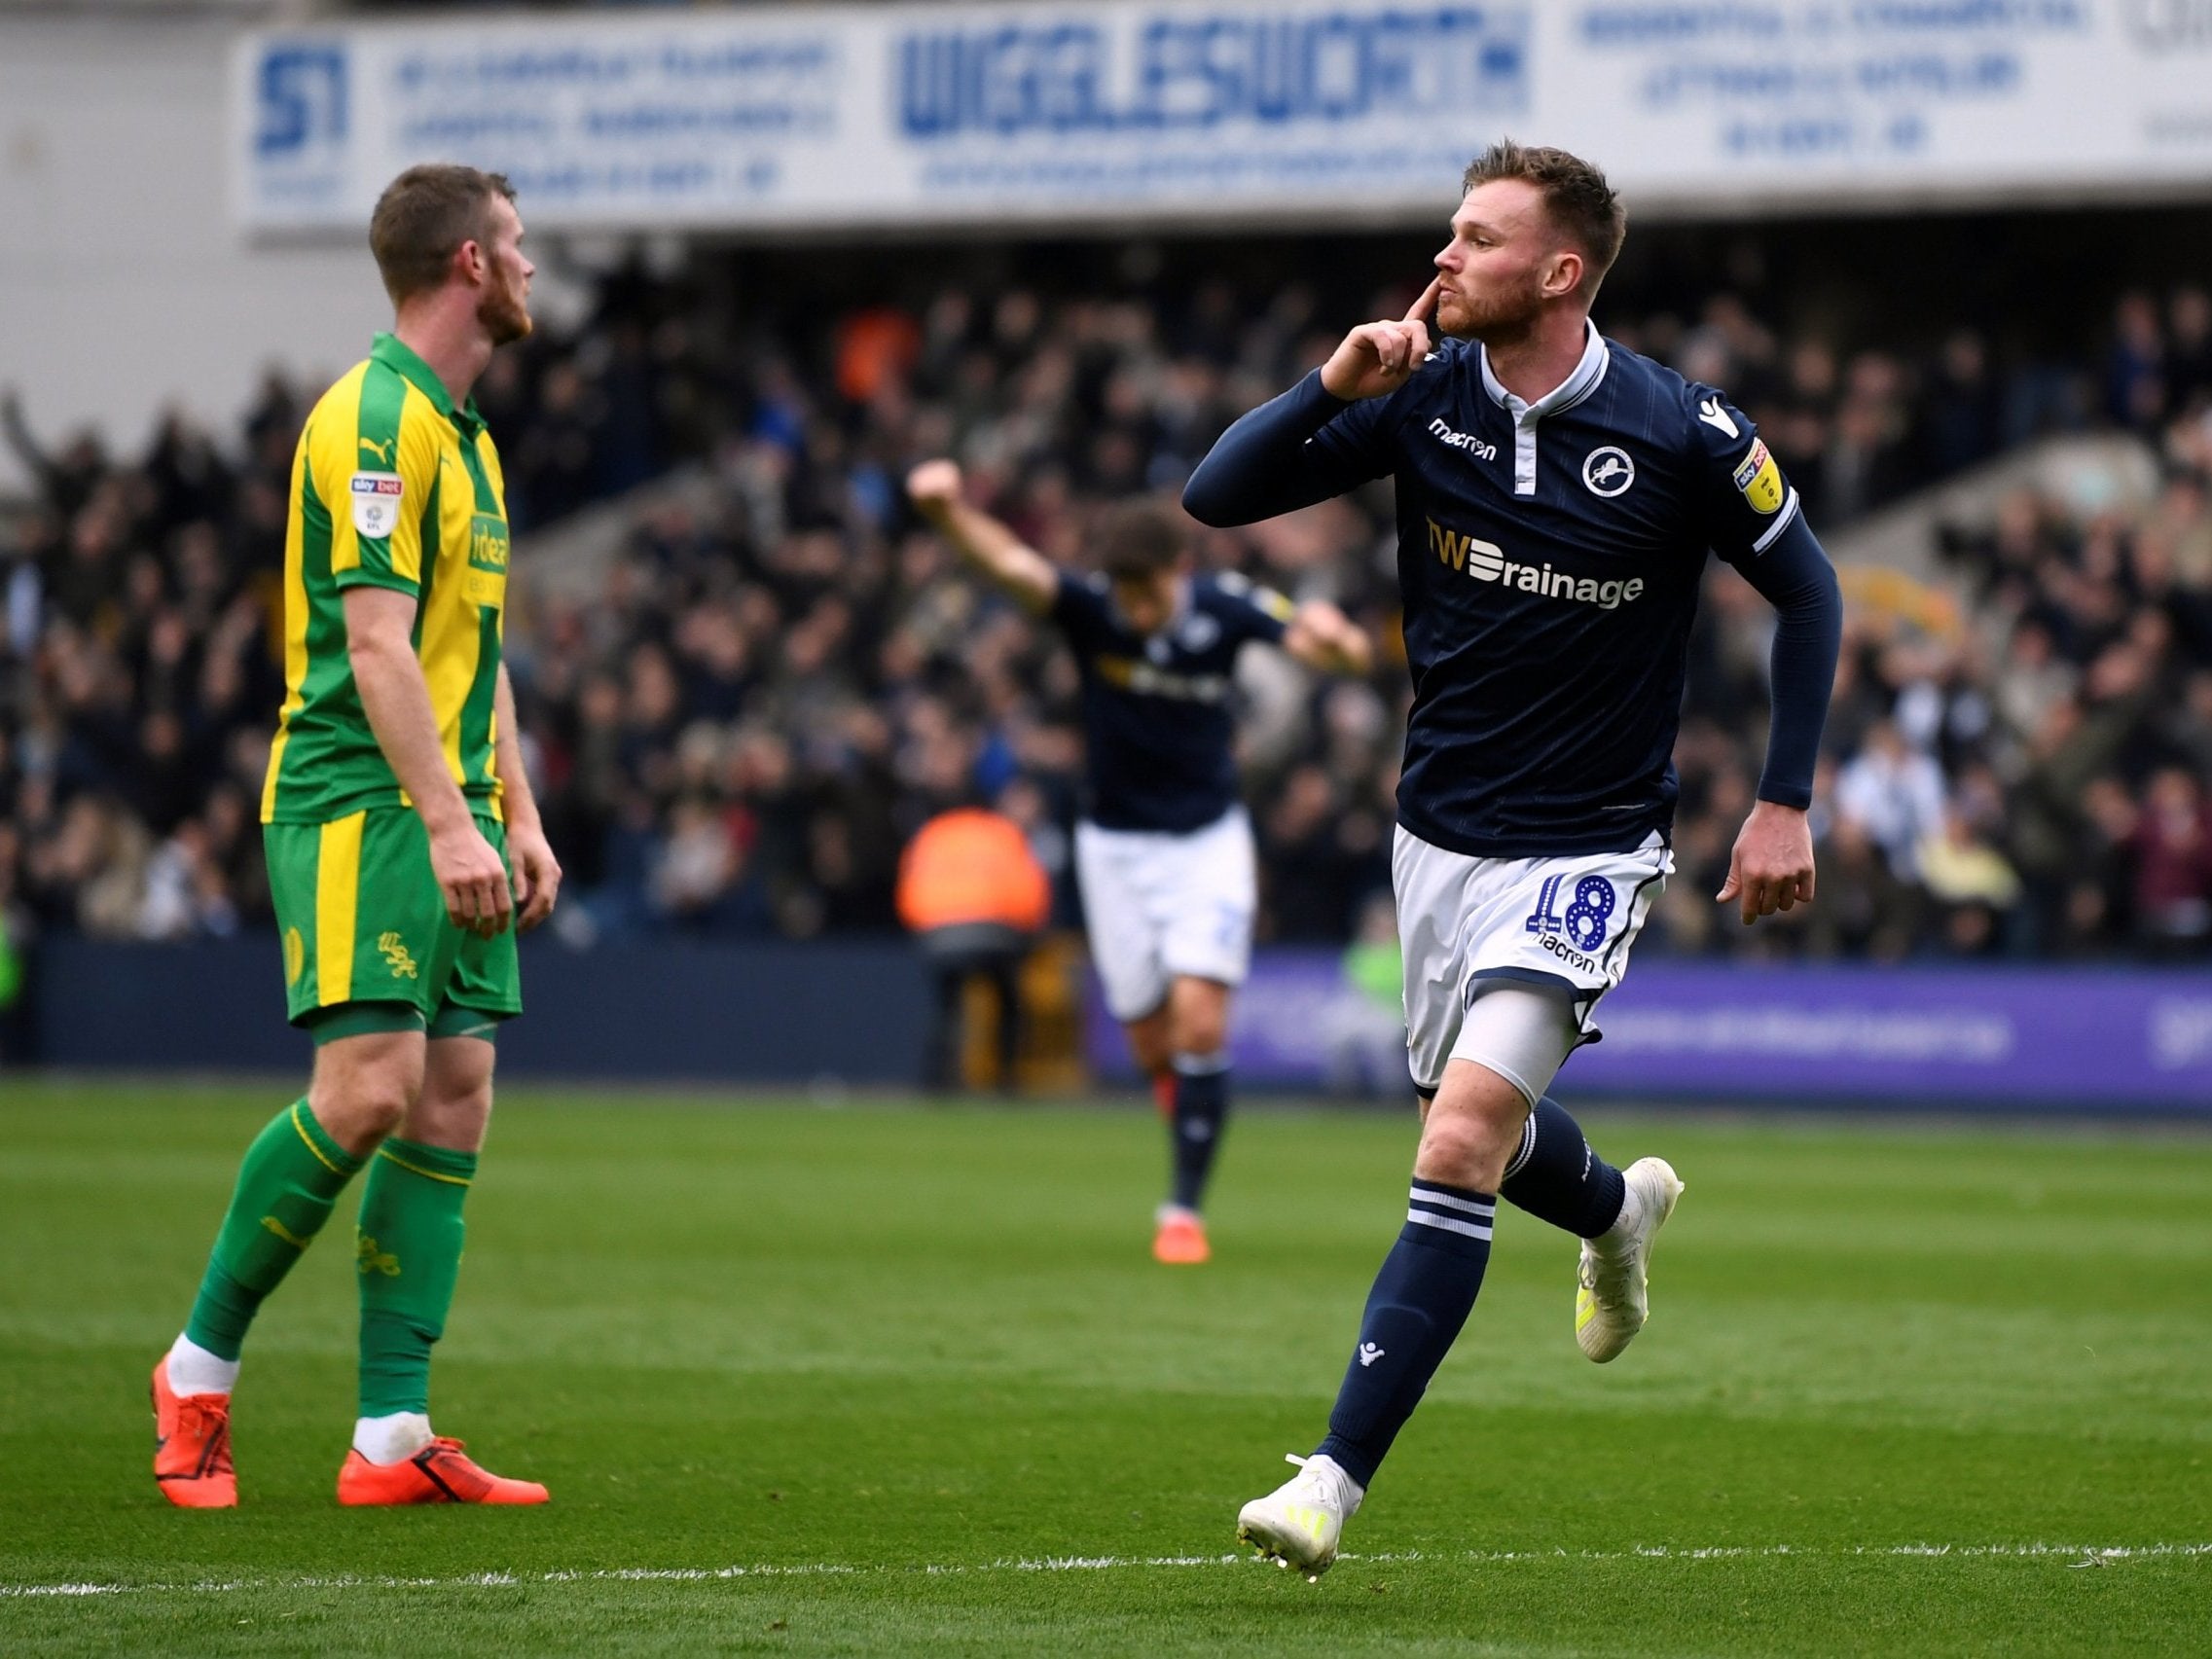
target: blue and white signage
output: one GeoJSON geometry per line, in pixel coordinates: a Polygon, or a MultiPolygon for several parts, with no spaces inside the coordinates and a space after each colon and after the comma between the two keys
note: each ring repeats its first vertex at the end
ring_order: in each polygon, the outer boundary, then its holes
{"type": "MultiPolygon", "coordinates": [[[[1561,1074],[1566,1088],[1595,1099],[1684,1098],[1719,1101],[1933,1102],[1998,1108],[2163,1109],[2212,1116],[2212,975],[2200,970],[1749,965],[1642,958],[1605,1002],[1598,1017],[1604,1040],[1576,1052],[1561,1074]]],[[[1259,952],[1236,1007],[1229,1041],[1240,1080],[1285,1088],[1354,1087],[1398,1096],[1406,1087],[1403,1021],[1350,981],[1338,956],[1328,952],[1284,948],[1259,952]]],[[[1130,1076],[1125,1039],[1094,987],[1087,1023],[1087,1057],[1101,1076],[1130,1076]]]]}
{"type": "Polygon", "coordinates": [[[1501,133],[1572,147],[1602,162],[1641,204],[2094,190],[2126,185],[2212,186],[2212,5],[2205,0],[1546,0],[1247,4],[1094,0],[1064,6],[831,6],[668,16],[489,18],[250,35],[239,44],[233,76],[237,213],[253,229],[358,228],[381,185],[412,161],[452,158],[509,173],[540,225],[821,227],[1244,215],[1441,217],[1467,158],[1501,133]]]}

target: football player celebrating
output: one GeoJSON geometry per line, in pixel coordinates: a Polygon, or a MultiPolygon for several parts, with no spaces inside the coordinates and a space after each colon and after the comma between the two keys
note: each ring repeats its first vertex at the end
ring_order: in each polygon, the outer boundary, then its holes
{"type": "Polygon", "coordinates": [[[1240,801],[1233,754],[1232,667],[1246,641],[1267,641],[1313,668],[1361,675],[1373,663],[1368,638],[1333,605],[1316,600],[1299,605],[1232,574],[1194,575],[1179,516],[1144,502],[1112,511],[1093,540],[1101,574],[1085,578],[1059,569],[1000,522],[962,500],[961,470],[950,460],[931,460],[911,472],[907,491],[918,509],[981,575],[1064,631],[1078,666],[1087,746],[1087,799],[1074,847],[1092,951],[1109,1005],[1169,1116],[1173,1152],[1172,1192],[1155,1216],[1154,1257],[1167,1264],[1201,1264],[1211,1255],[1200,1208],[1229,1105],[1229,994],[1247,976],[1255,895],[1255,862],[1251,825],[1240,801]]]}
{"type": "Polygon", "coordinates": [[[1763,776],[1720,895],[1751,920],[1813,899],[1815,863],[1805,812],[1840,639],[1841,600],[1833,571],[1753,424],[1720,394],[1601,337],[1588,311],[1624,236],[1625,211],[1598,169],[1563,151],[1500,143],[1470,164],[1433,281],[1406,316],[1354,328],[1321,369],[1228,430],[1189,480],[1183,503],[1200,522],[1227,526],[1288,512],[1387,475],[1395,479],[1405,637],[1414,687],[1393,851],[1412,1077],[1424,1112],[1406,1220],[1374,1282],[1325,1436],[1292,1480],[1240,1512],[1239,1536],[1313,1577],[1334,1560],[1341,1531],[1473,1308],[1489,1253],[1498,1197],[1580,1236],[1576,1338],[1592,1361],[1614,1359],[1646,1322],[1648,1254],[1683,1185],[1656,1157],[1617,1170],[1597,1157],[1547,1089],[1571,1051],[1599,1036],[1593,1019],[1673,867],[1667,843],[1678,785],[1672,762],[1690,630],[1708,549],[1737,568],[1776,608],[1770,734],[1763,776]]]}

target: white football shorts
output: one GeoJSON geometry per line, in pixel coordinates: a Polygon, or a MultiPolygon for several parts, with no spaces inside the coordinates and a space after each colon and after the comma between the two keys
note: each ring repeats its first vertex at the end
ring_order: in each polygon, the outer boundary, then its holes
{"type": "Polygon", "coordinates": [[[1249,816],[1240,806],[1210,825],[1189,833],[1114,830],[1082,820],[1075,831],[1075,861],[1092,954],[1111,1014],[1124,1023],[1146,1017],[1165,1003],[1172,978],[1188,975],[1236,987],[1248,976],[1256,894],[1255,855],[1249,816]]]}
{"type": "Polygon", "coordinates": [[[1433,1094],[1451,1058],[1490,1064],[1537,1098],[1574,1047],[1598,1038],[1593,1017],[1598,1001],[1623,978],[1630,949],[1673,869],[1672,854],[1656,831],[1635,851],[1547,858],[1492,858],[1461,854],[1433,846],[1399,826],[1394,839],[1393,875],[1403,963],[1409,1067],[1417,1092],[1433,1094]],[[1497,1059],[1467,1050],[1497,1038],[1497,1033],[1469,1029],[1468,1012],[1485,990],[1509,984],[1553,992],[1569,1015],[1552,1033],[1536,1032],[1517,1046],[1557,1052],[1522,1052],[1497,1059]]]}

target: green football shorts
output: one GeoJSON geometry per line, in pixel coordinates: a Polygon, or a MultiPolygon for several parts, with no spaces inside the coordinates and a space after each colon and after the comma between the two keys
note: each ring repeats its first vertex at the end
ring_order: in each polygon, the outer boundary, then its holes
{"type": "MultiPolygon", "coordinates": [[[[431,865],[427,830],[412,808],[364,811],[325,824],[269,823],[263,830],[273,905],[282,939],[289,1021],[314,1029],[320,1039],[360,1030],[427,1029],[432,1036],[490,1035],[488,1024],[521,1013],[519,958],[514,928],[487,940],[452,921],[431,865]]],[[[506,838],[500,821],[479,814],[476,825],[506,861],[506,838]]]]}

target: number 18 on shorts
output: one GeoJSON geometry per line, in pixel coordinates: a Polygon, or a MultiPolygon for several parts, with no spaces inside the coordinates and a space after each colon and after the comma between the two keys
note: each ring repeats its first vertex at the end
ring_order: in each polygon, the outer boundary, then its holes
{"type": "Polygon", "coordinates": [[[1433,1089],[1459,1036],[1466,1012],[1486,980],[1555,988],[1572,1006],[1583,1040],[1595,1040],[1594,1008],[1605,993],[1621,983],[1632,945],[1672,870],[1671,852],[1655,833],[1634,851],[1549,858],[1487,858],[1457,853],[1423,841],[1400,826],[1394,845],[1393,871],[1403,960],[1410,1068],[1417,1087],[1433,1089]]]}

